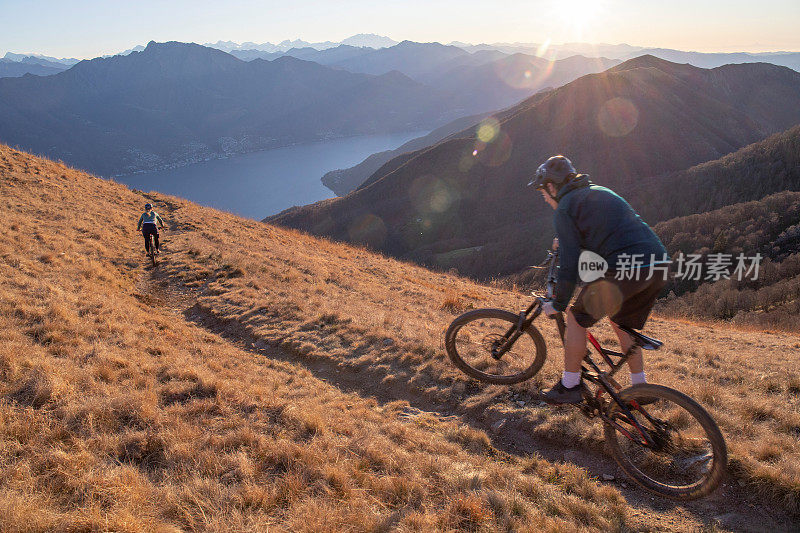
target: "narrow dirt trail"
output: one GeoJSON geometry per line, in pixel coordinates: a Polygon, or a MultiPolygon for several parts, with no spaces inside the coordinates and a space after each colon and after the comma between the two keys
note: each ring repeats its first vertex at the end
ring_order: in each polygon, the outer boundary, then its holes
{"type": "MultiPolygon", "coordinates": [[[[635,510],[632,517],[639,531],[760,531],[783,532],[800,531],[800,521],[754,497],[734,483],[727,482],[707,499],[687,503],[675,502],[653,496],[625,479],[611,457],[599,451],[577,446],[569,448],[562,443],[534,437],[515,428],[513,417],[501,428],[493,430],[492,421],[479,412],[464,408],[457,400],[445,403],[434,401],[403,383],[395,381],[389,385],[382,382],[383,371],[377,368],[351,367],[326,358],[301,356],[286,351],[252,335],[244,325],[232,320],[220,319],[198,303],[203,289],[186,287],[168,276],[163,268],[147,266],[143,262],[138,274],[137,295],[144,303],[167,310],[178,319],[219,335],[238,348],[258,356],[287,363],[299,369],[306,369],[319,379],[344,391],[375,399],[381,404],[399,400],[410,403],[405,417],[410,419],[421,414],[432,414],[439,418],[456,418],[463,423],[485,431],[497,449],[509,454],[522,457],[534,454],[553,462],[569,462],[581,467],[602,483],[610,483],[616,487],[635,510]],[[604,474],[615,476],[612,481],[602,481],[604,474]]],[[[182,232],[178,229],[167,233],[160,261],[169,261],[171,240],[182,232]]],[[[527,409],[549,409],[553,408],[528,406],[527,409]]]]}

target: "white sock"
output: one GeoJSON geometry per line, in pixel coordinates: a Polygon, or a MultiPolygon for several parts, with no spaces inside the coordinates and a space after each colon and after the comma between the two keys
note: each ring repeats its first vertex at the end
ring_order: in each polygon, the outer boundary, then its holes
{"type": "Polygon", "coordinates": [[[580,372],[572,372],[564,371],[562,377],[561,381],[565,388],[573,388],[579,384],[581,375],[580,372]]]}
{"type": "Polygon", "coordinates": [[[641,371],[643,372],[635,373],[631,373],[630,375],[632,384],[634,385],[647,383],[646,382],[645,371],[641,371]]]}

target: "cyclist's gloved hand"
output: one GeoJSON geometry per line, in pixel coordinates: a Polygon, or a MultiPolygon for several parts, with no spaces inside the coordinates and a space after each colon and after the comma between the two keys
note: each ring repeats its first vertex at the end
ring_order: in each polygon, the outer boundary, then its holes
{"type": "Polygon", "coordinates": [[[553,317],[559,313],[554,307],[552,302],[550,301],[546,301],[548,302],[545,302],[542,309],[545,314],[549,317],[553,317]]]}

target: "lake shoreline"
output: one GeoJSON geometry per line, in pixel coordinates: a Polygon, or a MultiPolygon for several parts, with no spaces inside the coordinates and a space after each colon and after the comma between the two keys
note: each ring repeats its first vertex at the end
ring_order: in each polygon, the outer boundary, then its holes
{"type": "MultiPolygon", "coordinates": [[[[392,132],[368,134],[346,135],[333,136],[317,140],[286,143],[277,144],[270,147],[264,147],[251,150],[247,150],[230,152],[210,152],[209,155],[187,162],[178,162],[145,169],[140,169],[135,171],[111,175],[107,177],[115,180],[117,179],[139,175],[178,169],[197,164],[213,161],[230,159],[251,154],[299,146],[308,146],[338,140],[355,139],[365,137],[401,135],[409,133],[420,133],[420,136],[424,136],[428,132],[392,132]]],[[[333,170],[342,170],[340,169],[330,169],[333,170]]]]}
{"type": "Polygon", "coordinates": [[[392,134],[348,136],[305,143],[297,143],[265,150],[225,155],[157,171],[144,171],[114,176],[114,180],[139,190],[153,191],[182,197],[197,203],[256,220],[260,220],[293,206],[304,205],[335,197],[335,193],[322,184],[321,178],[329,171],[353,166],[374,153],[395,148],[427,132],[414,131],[392,134]]]}

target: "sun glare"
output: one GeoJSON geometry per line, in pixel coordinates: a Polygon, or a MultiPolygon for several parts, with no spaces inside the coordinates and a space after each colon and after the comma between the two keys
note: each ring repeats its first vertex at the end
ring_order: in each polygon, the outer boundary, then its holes
{"type": "Polygon", "coordinates": [[[562,2],[557,2],[556,8],[562,20],[567,28],[572,30],[576,37],[582,37],[585,30],[590,28],[601,11],[601,2],[597,0],[569,0],[562,2]]]}

